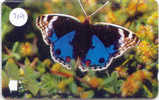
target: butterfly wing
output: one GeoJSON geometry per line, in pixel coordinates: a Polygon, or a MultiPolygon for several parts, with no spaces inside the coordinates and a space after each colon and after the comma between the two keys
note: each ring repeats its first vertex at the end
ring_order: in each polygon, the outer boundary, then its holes
{"type": "Polygon", "coordinates": [[[99,24],[93,25],[92,30],[93,35],[92,38],[92,47],[94,48],[90,48],[87,53],[85,59],[84,59],[80,68],[83,70],[88,70],[88,62],[90,68],[96,71],[97,70],[102,70],[107,68],[111,63],[114,58],[117,58],[123,54],[127,49],[132,47],[136,45],[139,41],[139,40],[134,33],[127,29],[117,25],[104,23],[105,24],[99,24]]]}
{"type": "Polygon", "coordinates": [[[113,24],[106,23],[103,23],[95,25],[94,30],[96,35],[98,36],[105,46],[105,47],[109,46],[113,44],[114,45],[114,49],[118,50],[117,51],[117,52],[113,54],[113,57],[117,58],[118,57],[122,55],[126,50],[135,46],[139,43],[139,38],[131,31],[121,26],[113,24]],[[100,34],[100,31],[104,31],[102,32],[100,34]]]}
{"type": "Polygon", "coordinates": [[[47,45],[50,45],[50,49],[51,55],[54,61],[58,62],[62,64],[66,67],[68,68],[71,59],[74,59],[73,54],[73,47],[71,43],[76,33],[76,29],[80,23],[79,22],[77,19],[71,16],[67,15],[58,14],[54,14],[52,15],[47,15],[41,16],[37,18],[37,25],[39,29],[40,29],[42,33],[43,39],[47,45]]]}

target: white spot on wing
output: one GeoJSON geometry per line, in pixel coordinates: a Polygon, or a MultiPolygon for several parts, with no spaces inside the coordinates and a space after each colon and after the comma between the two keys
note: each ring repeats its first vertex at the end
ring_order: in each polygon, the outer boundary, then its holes
{"type": "Polygon", "coordinates": [[[123,30],[119,28],[118,31],[121,36],[119,40],[119,43],[122,44],[123,44],[124,40],[124,31],[123,30]]]}
{"type": "Polygon", "coordinates": [[[54,27],[52,26],[54,21],[56,21],[58,18],[58,16],[54,16],[50,21],[48,25],[48,28],[51,29],[54,27]]]}
{"type": "Polygon", "coordinates": [[[133,35],[133,34],[134,33],[130,32],[128,37],[131,39],[133,35]]]}
{"type": "Polygon", "coordinates": [[[45,22],[47,22],[48,15],[46,15],[43,20],[45,22]]]}

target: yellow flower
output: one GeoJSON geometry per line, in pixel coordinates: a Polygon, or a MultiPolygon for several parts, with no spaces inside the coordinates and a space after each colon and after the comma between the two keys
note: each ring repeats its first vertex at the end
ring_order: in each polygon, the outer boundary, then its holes
{"type": "Polygon", "coordinates": [[[61,2],[61,0],[52,0],[53,3],[57,3],[61,2]]]}
{"type": "Polygon", "coordinates": [[[21,45],[21,54],[24,56],[31,56],[32,54],[32,45],[28,42],[24,43],[21,45]]]}
{"type": "Polygon", "coordinates": [[[66,8],[69,9],[73,9],[73,5],[70,3],[66,3],[66,8]]]}
{"type": "Polygon", "coordinates": [[[124,77],[126,77],[128,75],[127,70],[127,69],[121,66],[117,67],[115,69],[119,75],[119,76],[124,77]]]}
{"type": "Polygon", "coordinates": [[[100,84],[100,82],[101,84],[103,80],[99,78],[95,77],[91,77],[93,78],[89,78],[91,79],[88,81],[91,87],[93,88],[97,88],[100,84]]]}
{"type": "Polygon", "coordinates": [[[52,74],[55,74],[61,76],[66,77],[70,78],[68,77],[73,77],[74,73],[73,75],[73,71],[67,69],[62,66],[61,64],[57,63],[53,65],[51,69],[52,74]]]}
{"type": "Polygon", "coordinates": [[[81,92],[83,93],[79,96],[83,99],[84,99],[92,97],[94,93],[94,92],[90,90],[89,91],[81,92]]]}
{"type": "Polygon", "coordinates": [[[122,96],[125,96],[123,97],[127,96],[131,96],[137,92],[141,86],[141,84],[143,81],[143,80],[147,79],[151,80],[152,76],[152,73],[146,70],[138,70],[138,71],[129,76],[127,79],[123,84],[121,88],[122,92],[122,96]]]}
{"type": "Polygon", "coordinates": [[[115,23],[117,19],[115,15],[112,11],[109,11],[106,17],[106,21],[110,23],[115,23]]]}
{"type": "Polygon", "coordinates": [[[132,80],[128,79],[130,80],[125,81],[122,86],[121,88],[122,90],[122,95],[123,97],[128,96],[130,96],[137,92],[137,91],[139,88],[140,82],[138,81],[132,80]]]}
{"type": "Polygon", "coordinates": [[[126,9],[127,13],[131,16],[134,15],[136,11],[141,12],[145,12],[147,8],[147,3],[146,5],[145,0],[131,0],[128,5],[128,8],[126,9]]]}
{"type": "Polygon", "coordinates": [[[32,95],[30,94],[25,94],[25,96],[27,99],[32,98],[32,95]]]}
{"type": "Polygon", "coordinates": [[[154,35],[152,27],[150,25],[146,25],[146,26],[141,25],[138,30],[137,33],[137,34],[140,38],[144,38],[148,39],[152,41],[154,40],[154,35]]]}
{"type": "Polygon", "coordinates": [[[46,67],[50,67],[51,63],[51,60],[49,59],[45,59],[43,62],[44,65],[46,65],[46,67]]]}
{"type": "Polygon", "coordinates": [[[148,69],[148,70],[152,68],[152,66],[148,65],[146,65],[146,69],[148,69]]]}
{"type": "Polygon", "coordinates": [[[45,7],[47,12],[45,13],[52,13],[53,10],[52,3],[48,2],[44,2],[44,7],[45,7]]]}
{"type": "Polygon", "coordinates": [[[67,85],[71,83],[73,80],[73,78],[67,78],[69,79],[63,80],[60,82],[59,83],[57,86],[58,88],[64,92],[67,85]]]}
{"type": "Polygon", "coordinates": [[[145,56],[141,56],[141,60],[142,59],[144,63],[151,63],[152,61],[149,57],[145,56]]]}
{"type": "Polygon", "coordinates": [[[139,70],[133,74],[132,75],[134,80],[143,81],[145,79],[150,79],[152,77],[152,73],[146,70],[139,70]]]}
{"type": "Polygon", "coordinates": [[[57,87],[63,91],[64,92],[66,85],[67,85],[65,81],[61,81],[58,85],[57,87]]]}
{"type": "Polygon", "coordinates": [[[147,8],[147,3],[146,5],[145,0],[139,0],[139,3],[137,5],[137,11],[141,12],[145,12],[147,8]]]}
{"type": "Polygon", "coordinates": [[[154,24],[156,23],[159,16],[158,17],[158,12],[154,12],[147,20],[147,23],[152,25],[156,25],[154,24]]]}
{"type": "Polygon", "coordinates": [[[84,99],[88,98],[89,92],[83,92],[80,97],[84,99]]]}
{"type": "Polygon", "coordinates": [[[23,76],[24,75],[24,71],[21,67],[19,70],[20,76],[23,76]]]}
{"type": "Polygon", "coordinates": [[[85,20],[85,16],[80,15],[79,17],[78,15],[78,19],[82,22],[86,21],[85,20]]]}
{"type": "Polygon", "coordinates": [[[96,0],[81,0],[83,4],[87,5],[87,6],[91,7],[96,5],[96,0]]]}
{"type": "Polygon", "coordinates": [[[85,90],[81,87],[78,87],[77,90],[80,94],[81,93],[85,90]]]}
{"type": "Polygon", "coordinates": [[[8,60],[9,63],[15,63],[14,59],[10,58],[8,60]]]}
{"type": "Polygon", "coordinates": [[[152,58],[154,58],[157,53],[157,49],[148,42],[144,40],[143,42],[142,40],[137,48],[137,52],[140,56],[142,60],[146,63],[147,63],[151,62],[152,58]]]}
{"type": "Polygon", "coordinates": [[[54,72],[59,72],[61,67],[62,67],[62,65],[58,63],[56,63],[52,66],[51,71],[54,72]]]}

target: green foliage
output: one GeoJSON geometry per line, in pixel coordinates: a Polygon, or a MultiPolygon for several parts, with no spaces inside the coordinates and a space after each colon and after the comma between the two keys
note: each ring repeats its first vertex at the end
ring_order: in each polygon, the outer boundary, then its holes
{"type": "Polygon", "coordinates": [[[19,80],[19,73],[18,75],[19,71],[18,66],[16,65],[14,61],[10,61],[10,60],[6,63],[5,70],[5,71],[9,78],[10,76],[10,79],[17,80],[19,80]]]}
{"type": "Polygon", "coordinates": [[[24,77],[23,82],[24,88],[28,90],[35,96],[36,96],[40,88],[40,84],[37,80],[37,77],[38,79],[40,75],[39,72],[35,72],[30,66],[26,66],[24,69],[24,75],[23,79],[24,77]]]}
{"type": "Polygon", "coordinates": [[[113,94],[119,94],[121,90],[120,89],[121,86],[123,82],[123,80],[119,80],[118,77],[119,77],[117,73],[118,72],[113,72],[111,75],[111,76],[104,78],[104,81],[103,82],[100,86],[100,88],[103,88],[104,86],[104,90],[105,90],[113,94]]]}
{"type": "Polygon", "coordinates": [[[6,34],[13,29],[13,26],[9,24],[9,14],[11,10],[11,7],[10,9],[7,5],[6,7],[3,3],[2,7],[3,5],[2,10],[2,40],[3,40],[6,34]]]}
{"type": "Polygon", "coordinates": [[[3,87],[1,88],[8,88],[9,80],[9,79],[5,72],[2,70],[2,77],[3,81],[2,79],[2,85],[3,87]]]}
{"type": "Polygon", "coordinates": [[[69,84],[69,88],[71,92],[72,93],[76,95],[78,94],[77,87],[77,85],[73,82],[69,84]]]}

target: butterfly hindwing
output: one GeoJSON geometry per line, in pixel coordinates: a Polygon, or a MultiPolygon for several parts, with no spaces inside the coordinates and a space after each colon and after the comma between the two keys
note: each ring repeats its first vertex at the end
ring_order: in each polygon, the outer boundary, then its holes
{"type": "Polygon", "coordinates": [[[114,46],[113,44],[108,47],[105,47],[101,40],[95,35],[93,35],[92,38],[92,48],[90,48],[86,56],[85,61],[90,61],[90,65],[89,66],[94,68],[92,69],[96,69],[96,70],[100,68],[104,68],[106,65],[110,60],[112,54],[116,52],[116,50],[114,50],[114,46]]]}
{"type": "Polygon", "coordinates": [[[68,59],[73,59],[73,46],[71,44],[73,37],[74,39],[75,31],[71,31],[73,32],[70,32],[65,35],[55,42],[53,46],[54,46],[53,50],[54,54],[54,58],[55,56],[57,60],[58,59],[66,63],[69,63],[70,60],[68,59]]]}

